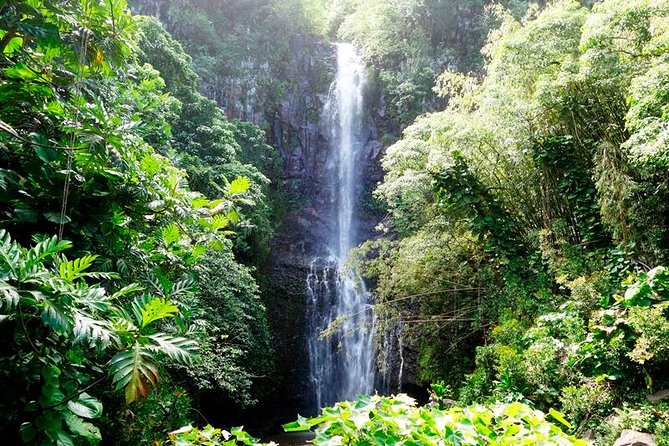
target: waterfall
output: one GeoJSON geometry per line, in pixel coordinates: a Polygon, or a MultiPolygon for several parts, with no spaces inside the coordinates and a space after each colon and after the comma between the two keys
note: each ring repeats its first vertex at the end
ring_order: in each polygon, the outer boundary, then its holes
{"type": "Polygon", "coordinates": [[[324,111],[334,162],[332,192],[332,201],[336,207],[336,230],[328,245],[329,256],[314,257],[307,280],[308,349],[310,357],[310,382],[315,395],[314,404],[320,407],[342,400],[352,399],[357,394],[373,392],[375,373],[375,358],[373,340],[373,317],[369,302],[369,296],[363,284],[345,264],[345,260],[356,241],[356,187],[360,179],[360,152],[364,143],[361,136],[363,129],[363,90],[365,86],[365,68],[361,58],[351,44],[337,44],[337,70],[324,111]]]}

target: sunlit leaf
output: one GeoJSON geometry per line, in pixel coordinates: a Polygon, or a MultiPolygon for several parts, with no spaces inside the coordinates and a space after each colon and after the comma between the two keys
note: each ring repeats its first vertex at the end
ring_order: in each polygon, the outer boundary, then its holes
{"type": "Polygon", "coordinates": [[[237,178],[231,182],[228,188],[229,193],[232,195],[240,194],[246,192],[250,187],[250,180],[246,177],[242,176],[237,178]]]}
{"type": "Polygon", "coordinates": [[[165,299],[159,298],[155,298],[141,307],[141,329],[147,326],[153,322],[161,319],[171,317],[178,313],[178,307],[177,307],[165,299]]]}

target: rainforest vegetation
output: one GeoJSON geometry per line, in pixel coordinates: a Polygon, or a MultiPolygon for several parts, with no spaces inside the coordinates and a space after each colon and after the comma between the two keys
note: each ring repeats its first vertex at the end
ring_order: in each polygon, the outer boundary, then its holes
{"type": "MultiPolygon", "coordinates": [[[[385,336],[401,336],[408,382],[424,406],[407,396],[362,396],[286,425],[286,430],[316,429],[315,444],[612,444],[624,428],[653,434],[658,445],[669,445],[669,269],[669,176],[669,1],[627,0],[528,2],[521,0],[131,0],[4,0],[0,5],[0,431],[6,444],[254,444],[256,440],[215,413],[263,414],[261,407],[284,389],[286,365],[270,315],[282,311],[267,270],[275,235],[309,183],[285,174],[281,135],[271,124],[288,97],[299,98],[306,86],[294,77],[293,53],[316,42],[349,41],[359,48],[369,71],[368,98],[382,147],[361,207],[377,228],[350,259],[372,292],[381,375],[394,367],[381,346],[385,336]],[[211,418],[227,430],[205,426],[211,418]]],[[[312,83],[327,93],[329,73],[313,73],[312,83]]],[[[298,413],[282,413],[275,419],[294,420],[298,413]]]]}

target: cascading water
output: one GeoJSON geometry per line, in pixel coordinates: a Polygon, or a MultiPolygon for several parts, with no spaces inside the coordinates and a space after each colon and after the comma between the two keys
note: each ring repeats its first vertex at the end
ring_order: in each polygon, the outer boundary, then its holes
{"type": "Polygon", "coordinates": [[[360,178],[359,164],[359,154],[364,142],[361,136],[363,129],[363,91],[365,84],[365,68],[361,58],[350,43],[337,44],[337,70],[324,111],[335,162],[333,170],[336,181],[332,184],[333,200],[336,205],[336,231],[328,246],[329,255],[318,257],[313,260],[307,280],[308,290],[308,347],[310,358],[310,380],[315,395],[314,402],[316,408],[373,391],[375,372],[375,358],[373,342],[373,317],[369,302],[369,296],[362,282],[358,280],[344,262],[356,240],[355,219],[356,186],[360,178]]]}

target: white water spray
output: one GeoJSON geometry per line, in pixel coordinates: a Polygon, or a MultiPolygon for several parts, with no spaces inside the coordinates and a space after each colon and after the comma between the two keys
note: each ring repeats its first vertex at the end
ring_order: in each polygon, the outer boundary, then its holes
{"type": "Polygon", "coordinates": [[[360,178],[359,153],[364,143],[361,136],[363,128],[363,92],[365,84],[365,68],[361,58],[351,44],[337,44],[337,70],[324,111],[328,119],[327,124],[330,131],[330,142],[336,156],[336,181],[333,187],[333,200],[336,204],[336,234],[329,247],[330,256],[314,259],[307,281],[308,289],[308,318],[309,322],[308,345],[310,357],[310,380],[315,392],[315,403],[320,407],[340,400],[351,399],[357,394],[368,394],[373,391],[375,370],[373,338],[373,317],[369,302],[369,296],[362,282],[356,279],[352,271],[343,264],[355,242],[355,217],[356,187],[360,178]],[[326,337],[319,336],[325,328],[331,333],[326,337]]]}

